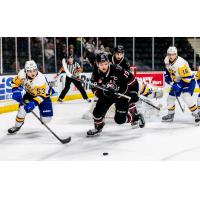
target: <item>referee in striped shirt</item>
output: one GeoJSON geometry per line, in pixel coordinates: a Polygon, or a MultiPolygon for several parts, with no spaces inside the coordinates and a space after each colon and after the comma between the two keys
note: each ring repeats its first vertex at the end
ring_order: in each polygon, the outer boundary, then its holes
{"type": "MultiPolygon", "coordinates": [[[[58,102],[63,102],[63,100],[68,91],[69,91],[71,83],[73,83],[77,88],[80,92],[83,98],[84,99],[89,102],[91,102],[91,99],[88,98],[87,94],[82,85],[81,82],[78,81],[73,79],[66,76],[65,85],[65,86],[60,95],[59,94],[58,102]]],[[[82,69],[78,62],[74,61],[74,59],[72,55],[68,56],[67,65],[67,67],[70,73],[75,76],[78,77],[82,71],[82,69]]],[[[65,72],[64,67],[61,67],[61,68],[57,74],[55,78],[57,78],[60,74],[65,72]]]]}

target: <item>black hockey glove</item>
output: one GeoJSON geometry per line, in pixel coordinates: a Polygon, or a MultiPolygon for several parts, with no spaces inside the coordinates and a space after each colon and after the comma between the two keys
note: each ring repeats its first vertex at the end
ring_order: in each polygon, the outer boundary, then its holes
{"type": "Polygon", "coordinates": [[[139,99],[138,93],[134,91],[130,91],[129,94],[129,95],[131,98],[131,102],[132,102],[136,103],[139,99]]]}
{"type": "Polygon", "coordinates": [[[114,89],[110,87],[106,87],[106,90],[103,90],[104,97],[105,96],[109,98],[113,98],[116,97],[115,92],[116,92],[115,89],[114,89]]]}

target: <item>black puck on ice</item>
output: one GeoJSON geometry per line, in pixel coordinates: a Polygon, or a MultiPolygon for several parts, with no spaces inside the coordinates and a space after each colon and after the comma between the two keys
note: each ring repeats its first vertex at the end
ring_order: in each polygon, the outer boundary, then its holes
{"type": "Polygon", "coordinates": [[[103,155],[106,156],[110,153],[107,152],[104,152],[103,155]]]}

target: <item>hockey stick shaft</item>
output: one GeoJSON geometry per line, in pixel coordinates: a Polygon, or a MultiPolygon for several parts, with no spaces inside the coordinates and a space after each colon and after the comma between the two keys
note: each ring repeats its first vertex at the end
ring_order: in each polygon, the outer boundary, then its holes
{"type": "MultiPolygon", "coordinates": [[[[108,91],[108,89],[93,83],[90,81],[79,79],[71,74],[68,69],[65,61],[63,59],[62,63],[65,68],[66,75],[71,78],[75,80],[80,81],[82,83],[86,83],[93,87],[100,89],[104,91],[108,91]]],[[[120,93],[115,92],[114,94],[118,96],[120,96],[126,98],[130,101],[131,99],[131,97],[120,93]]],[[[144,100],[140,97],[139,98],[140,100],[144,102],[158,110],[160,110],[160,108],[144,100]]]]}
{"type": "MultiPolygon", "coordinates": [[[[54,137],[55,137],[63,144],[69,143],[71,141],[71,137],[65,138],[67,139],[62,139],[57,136],[46,124],[47,123],[45,123],[41,120],[39,116],[37,116],[37,114],[33,111],[30,112],[42,123],[40,124],[42,124],[47,128],[52,135],[54,135],[54,137]]],[[[22,103],[25,107],[25,103],[22,102],[22,103]]]]}
{"type": "Polygon", "coordinates": [[[183,113],[184,111],[184,110],[177,95],[176,96],[176,92],[174,90],[174,94],[179,105],[182,111],[183,113]]]}
{"type": "MultiPolygon", "coordinates": [[[[102,89],[100,90],[106,91],[110,91],[108,89],[101,86],[95,84],[91,82],[86,80],[78,79],[77,77],[73,76],[71,76],[71,78],[78,81],[82,83],[86,83],[95,88],[102,89]]],[[[113,93],[118,96],[126,98],[130,101],[131,99],[131,97],[127,95],[122,94],[117,92],[113,93]]]]}
{"type": "MultiPolygon", "coordinates": [[[[92,86],[93,87],[95,87],[102,90],[107,91],[109,90],[103,87],[90,82],[90,81],[79,79],[78,80],[75,76],[71,76],[72,79],[80,81],[82,83],[86,83],[92,86]]],[[[145,103],[160,111],[161,109],[153,104],[152,104],[144,99],[138,95],[139,99],[145,103]]],[[[126,98],[127,98],[130,102],[131,98],[130,96],[119,93],[116,92],[115,95],[120,96],[126,98]]]]}
{"type": "MultiPolygon", "coordinates": [[[[65,70],[65,72],[68,77],[78,81],[82,83],[86,83],[93,87],[100,89],[104,91],[109,91],[108,89],[101,86],[95,84],[90,81],[79,79],[71,74],[68,69],[67,66],[67,62],[66,64],[65,59],[63,59],[62,62],[63,66],[65,70]]],[[[130,101],[131,99],[132,98],[128,96],[117,92],[113,93],[118,96],[120,96],[126,98],[130,101]]]]}
{"type": "Polygon", "coordinates": [[[160,111],[161,110],[160,107],[158,107],[148,101],[146,101],[143,97],[139,96],[139,99],[145,103],[160,111]]]}

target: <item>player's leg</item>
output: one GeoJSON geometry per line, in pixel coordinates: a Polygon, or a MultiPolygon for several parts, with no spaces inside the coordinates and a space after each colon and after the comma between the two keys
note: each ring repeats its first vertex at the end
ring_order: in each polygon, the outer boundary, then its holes
{"type": "Polygon", "coordinates": [[[97,102],[95,107],[93,111],[94,127],[94,129],[87,132],[87,136],[93,136],[98,135],[99,132],[101,132],[105,124],[104,122],[104,118],[109,108],[114,102],[112,99],[104,98],[99,98],[97,102]]]}
{"type": "MultiPolygon", "coordinates": [[[[26,112],[24,108],[24,106],[21,102],[19,105],[19,109],[16,117],[15,126],[11,127],[13,128],[8,129],[8,135],[12,135],[17,133],[20,129],[24,123],[25,118],[27,113],[26,112]]],[[[22,103],[23,102],[25,102],[30,100],[30,95],[29,95],[26,93],[23,97],[22,103]]]]}
{"type": "Polygon", "coordinates": [[[50,122],[52,119],[53,113],[53,109],[52,102],[49,96],[48,98],[47,98],[38,106],[40,111],[40,117],[42,121],[46,124],[50,122]]]}
{"type": "MultiPolygon", "coordinates": [[[[167,100],[167,102],[168,114],[162,117],[162,121],[165,122],[172,122],[174,118],[175,112],[175,104],[176,98],[174,92],[171,90],[169,93],[167,100]]],[[[181,93],[177,94],[177,97],[181,96],[180,95],[180,94],[181,93]]]]}
{"type": "Polygon", "coordinates": [[[24,105],[19,105],[19,109],[16,117],[15,126],[11,127],[13,128],[8,129],[8,135],[12,135],[17,133],[20,129],[24,123],[25,117],[27,113],[26,112],[24,108],[24,105]]]}
{"type": "Polygon", "coordinates": [[[118,98],[115,104],[115,108],[116,108],[114,119],[117,124],[122,124],[126,122],[127,120],[128,109],[129,107],[128,99],[122,98],[119,99],[118,98]]]}
{"type": "Polygon", "coordinates": [[[76,80],[72,80],[72,81],[77,88],[80,92],[83,98],[84,99],[88,101],[89,102],[91,102],[91,100],[89,99],[85,90],[81,83],[82,82],[80,82],[76,80]]]}
{"type": "Polygon", "coordinates": [[[140,128],[143,128],[145,125],[145,121],[143,116],[142,113],[139,113],[136,107],[136,104],[134,102],[130,102],[132,103],[129,103],[129,105],[127,117],[127,123],[132,123],[130,124],[134,127],[138,127],[138,124],[140,128]]]}
{"type": "Polygon", "coordinates": [[[183,100],[186,104],[194,117],[195,117],[195,121],[196,123],[200,122],[200,115],[198,114],[198,110],[197,106],[195,102],[195,100],[192,95],[193,95],[195,87],[195,80],[192,80],[190,83],[189,87],[187,87],[183,88],[183,92],[182,96],[183,100]]]}
{"type": "Polygon", "coordinates": [[[200,114],[200,92],[197,99],[197,103],[198,111],[200,114]]]}
{"type": "Polygon", "coordinates": [[[70,88],[71,82],[72,80],[68,77],[66,77],[65,84],[65,86],[58,98],[58,101],[61,102],[62,102],[65,96],[69,90],[70,88]]]}

